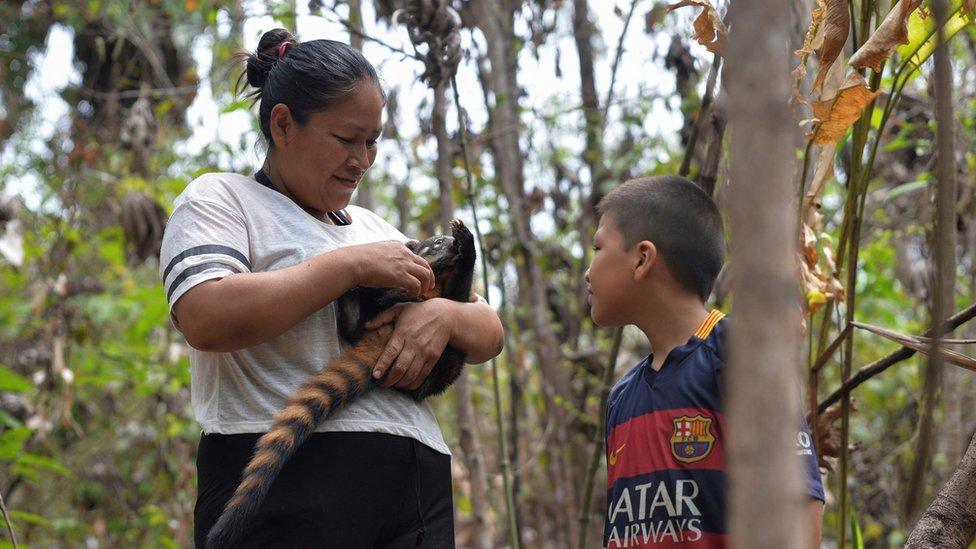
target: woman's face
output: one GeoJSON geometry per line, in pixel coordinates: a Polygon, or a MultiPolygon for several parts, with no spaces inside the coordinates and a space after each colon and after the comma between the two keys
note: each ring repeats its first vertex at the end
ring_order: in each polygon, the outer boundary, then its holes
{"type": "Polygon", "coordinates": [[[275,105],[271,115],[271,131],[275,146],[273,153],[272,170],[294,200],[300,205],[316,214],[342,209],[347,206],[353,193],[362,177],[375,160],[378,139],[381,133],[383,102],[377,83],[366,80],[346,99],[330,108],[310,115],[306,125],[297,124],[284,104],[275,105]]]}

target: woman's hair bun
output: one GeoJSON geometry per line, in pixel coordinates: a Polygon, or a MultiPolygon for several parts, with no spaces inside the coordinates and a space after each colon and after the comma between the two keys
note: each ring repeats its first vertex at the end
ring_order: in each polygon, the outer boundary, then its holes
{"type": "Polygon", "coordinates": [[[255,88],[261,89],[267,81],[268,74],[279,60],[279,52],[281,44],[286,42],[297,43],[296,39],[288,30],[281,28],[276,28],[263,34],[254,53],[247,52],[246,57],[246,76],[248,84],[255,88]]]}

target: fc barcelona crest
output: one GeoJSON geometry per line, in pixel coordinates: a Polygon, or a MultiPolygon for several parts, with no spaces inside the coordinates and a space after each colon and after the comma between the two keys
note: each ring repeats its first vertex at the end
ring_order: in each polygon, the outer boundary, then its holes
{"type": "Polygon", "coordinates": [[[711,431],[712,419],[699,415],[693,417],[687,416],[681,416],[673,419],[674,430],[670,440],[672,454],[677,461],[683,463],[694,463],[707,457],[711,452],[715,439],[711,431]]]}

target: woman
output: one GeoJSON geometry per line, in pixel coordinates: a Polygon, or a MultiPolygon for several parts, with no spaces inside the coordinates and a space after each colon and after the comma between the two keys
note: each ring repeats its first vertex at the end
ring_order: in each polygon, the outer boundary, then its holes
{"type": "MultiPolygon", "coordinates": [[[[354,48],[331,40],[300,42],[280,28],[262,36],[256,54],[247,54],[245,75],[260,101],[260,126],[269,148],[263,167],[254,177],[227,173],[206,174],[193,181],[177,199],[165,233],[160,266],[173,320],[191,346],[192,406],[203,430],[198,452],[198,497],[195,510],[195,542],[200,546],[237,484],[257,438],[270,427],[273,416],[300,384],[340,352],[333,301],[356,285],[403,288],[413,296],[434,285],[430,267],[403,244],[407,238],[371,211],[348,205],[353,191],[375,158],[384,98],[375,69],[354,48]]],[[[383,386],[343,408],[321,426],[281,471],[247,537],[248,545],[294,547],[453,547],[450,453],[430,409],[393,389],[419,387],[447,343],[467,352],[469,362],[483,362],[501,351],[502,331],[498,317],[483,300],[467,303],[435,299],[398,306],[385,320],[395,320],[395,331],[373,373],[383,386]]]]}

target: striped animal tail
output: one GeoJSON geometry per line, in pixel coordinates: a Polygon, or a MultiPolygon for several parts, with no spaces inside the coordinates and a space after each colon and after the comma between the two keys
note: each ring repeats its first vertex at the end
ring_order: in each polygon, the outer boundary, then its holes
{"type": "Polygon", "coordinates": [[[311,377],[276,416],[272,428],[257,441],[254,455],[242,473],[242,479],[218,520],[208,533],[206,547],[212,549],[227,548],[236,546],[259,509],[273,482],[286,462],[321,422],[340,406],[356,398],[374,385],[371,372],[391,330],[380,329],[368,333],[361,343],[333,360],[320,372],[311,377]],[[379,337],[380,341],[370,346],[362,344],[379,337]],[[361,349],[378,347],[378,351],[366,353],[361,349]],[[378,332],[387,332],[383,338],[378,332]]]}

